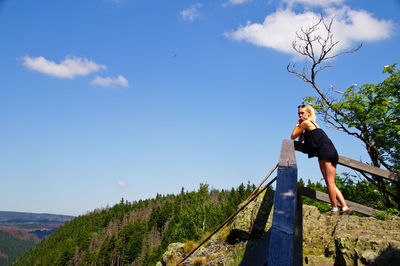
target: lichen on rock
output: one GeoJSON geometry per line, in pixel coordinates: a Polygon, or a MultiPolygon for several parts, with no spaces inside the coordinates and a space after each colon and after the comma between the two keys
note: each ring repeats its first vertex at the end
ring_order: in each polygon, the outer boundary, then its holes
{"type": "Polygon", "coordinates": [[[273,200],[273,190],[266,190],[260,194],[257,198],[246,206],[234,219],[231,226],[228,238],[228,242],[233,243],[242,241],[246,241],[250,239],[258,239],[270,228],[272,221],[271,212],[273,200]]]}

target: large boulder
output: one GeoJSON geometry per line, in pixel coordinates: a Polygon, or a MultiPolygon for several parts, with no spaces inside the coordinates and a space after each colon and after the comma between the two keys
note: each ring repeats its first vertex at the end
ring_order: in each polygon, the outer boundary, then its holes
{"type": "Polygon", "coordinates": [[[366,218],[362,218],[354,216],[343,216],[338,223],[334,234],[336,253],[336,262],[343,265],[355,265],[385,263],[385,265],[400,265],[400,221],[399,217],[392,217],[384,221],[378,220],[372,217],[366,218]]]}
{"type": "Polygon", "coordinates": [[[260,194],[257,198],[250,203],[240,212],[237,215],[234,219],[230,228],[230,231],[227,239],[229,243],[234,243],[242,241],[246,241],[250,239],[259,239],[270,227],[272,223],[272,217],[271,212],[273,201],[273,196],[274,194],[272,190],[266,190],[260,194]]]}
{"type": "Polygon", "coordinates": [[[313,206],[303,205],[303,254],[304,264],[319,265],[330,265],[326,263],[326,259],[330,259],[333,266],[334,260],[335,248],[335,244],[333,236],[336,226],[340,219],[340,216],[328,216],[319,212],[317,208],[313,206]],[[321,261],[321,256],[325,257],[324,262],[325,260],[325,264],[318,264],[317,261],[321,261]]]}
{"type": "Polygon", "coordinates": [[[184,254],[184,243],[172,243],[170,244],[169,244],[167,249],[164,253],[162,257],[162,264],[165,265],[175,265],[183,258],[184,254]]]}
{"type": "Polygon", "coordinates": [[[316,207],[303,205],[303,256],[305,265],[399,265],[400,257],[400,217],[392,217],[384,221],[378,220],[372,217],[343,216],[329,216],[320,213],[316,207]]]}

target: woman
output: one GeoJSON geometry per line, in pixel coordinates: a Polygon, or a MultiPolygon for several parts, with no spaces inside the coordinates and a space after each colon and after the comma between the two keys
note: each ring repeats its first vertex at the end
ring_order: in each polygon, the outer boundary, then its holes
{"type": "Polygon", "coordinates": [[[299,142],[304,140],[304,153],[307,153],[309,158],[314,157],[318,157],[319,165],[328,189],[328,193],[332,207],[332,209],[327,213],[330,215],[338,215],[339,213],[336,201],[337,199],[342,207],[342,214],[352,214],[353,210],[348,207],[342,194],[335,184],[336,170],[336,166],[338,162],[338,154],[332,142],[321,128],[315,123],[316,117],[314,109],[308,105],[300,105],[298,108],[299,119],[291,135],[292,140],[293,139],[299,138],[299,142]]]}

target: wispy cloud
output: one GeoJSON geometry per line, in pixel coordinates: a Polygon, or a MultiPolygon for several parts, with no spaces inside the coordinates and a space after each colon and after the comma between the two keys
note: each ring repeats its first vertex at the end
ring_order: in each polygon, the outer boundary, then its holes
{"type": "Polygon", "coordinates": [[[118,75],[120,76],[114,78],[110,77],[102,77],[98,76],[90,83],[93,85],[95,85],[103,87],[109,87],[113,88],[120,87],[128,87],[128,80],[124,77],[122,75],[118,75]]]}
{"type": "Polygon", "coordinates": [[[232,5],[240,5],[251,1],[253,0],[228,0],[227,2],[222,5],[223,6],[225,7],[230,5],[234,6],[232,5]]]}
{"type": "Polygon", "coordinates": [[[184,10],[180,11],[180,13],[179,13],[182,19],[186,21],[192,22],[197,18],[201,17],[201,14],[198,9],[202,7],[202,3],[198,3],[192,5],[188,8],[184,10]]]}
{"type": "Polygon", "coordinates": [[[316,6],[325,7],[335,5],[341,5],[347,0],[283,0],[282,2],[286,3],[290,6],[292,6],[296,4],[299,4],[309,6],[316,6]]]}
{"type": "MultiPolygon", "coordinates": [[[[289,7],[282,9],[278,9],[277,11],[266,16],[263,23],[256,23],[248,22],[245,26],[241,26],[233,31],[224,33],[225,37],[238,41],[244,41],[255,45],[274,49],[285,53],[296,54],[292,47],[292,42],[295,38],[295,33],[302,27],[310,26],[319,20],[320,14],[313,11],[309,8],[302,13],[296,13],[289,7]]],[[[336,51],[349,48],[356,42],[376,41],[389,38],[393,32],[394,28],[394,23],[389,20],[380,20],[374,17],[373,14],[363,10],[354,10],[347,6],[338,7],[336,6],[324,6],[323,9],[325,17],[329,19],[334,17],[333,32],[335,39],[339,41],[336,51]]],[[[287,2],[307,3],[312,1],[304,0],[300,0],[294,1],[284,0],[287,2]]],[[[343,2],[339,0],[335,1],[331,0],[331,4],[339,4],[343,2]]]]}
{"type": "Polygon", "coordinates": [[[38,57],[33,57],[25,56],[23,59],[23,65],[28,68],[32,70],[36,71],[52,76],[60,78],[69,78],[71,79],[77,76],[85,76],[93,72],[96,72],[102,69],[106,69],[105,65],[99,65],[94,62],[87,59],[73,56],[67,56],[64,60],[59,63],[52,61],[48,60],[42,56],[38,57]]]}
{"type": "Polygon", "coordinates": [[[117,184],[119,187],[126,187],[129,185],[124,181],[118,181],[117,184]]]}
{"type": "Polygon", "coordinates": [[[334,8],[326,9],[328,17],[336,17],[336,24],[334,24],[334,34],[336,34],[337,38],[342,41],[344,46],[348,47],[354,41],[376,41],[389,38],[394,32],[394,23],[389,20],[381,20],[374,18],[372,14],[364,10],[353,10],[349,7],[345,6],[339,9],[334,8]]]}

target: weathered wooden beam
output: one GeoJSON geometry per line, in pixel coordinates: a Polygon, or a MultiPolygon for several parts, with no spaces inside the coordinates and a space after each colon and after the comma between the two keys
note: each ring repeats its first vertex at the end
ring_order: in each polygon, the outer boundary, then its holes
{"type": "MultiPolygon", "coordinates": [[[[391,181],[400,182],[400,178],[398,174],[392,172],[381,168],[369,165],[343,156],[339,155],[339,159],[338,164],[343,165],[357,171],[360,171],[381,177],[391,181]]],[[[295,148],[298,151],[304,152],[303,151],[304,144],[300,142],[296,141],[294,142],[295,148]]]]}
{"type": "MultiPolygon", "coordinates": [[[[298,192],[302,195],[315,199],[325,202],[330,203],[329,196],[328,194],[322,192],[316,191],[310,188],[299,186],[298,188],[298,192]]],[[[346,200],[347,205],[357,212],[368,216],[371,216],[376,209],[371,208],[348,200],[346,200]]],[[[338,201],[338,205],[340,206],[340,204],[338,201]]]]}
{"type": "Polygon", "coordinates": [[[302,265],[302,231],[301,200],[297,191],[297,168],[295,156],[294,144],[292,140],[283,140],[278,170],[276,188],[274,199],[274,208],[270,239],[268,250],[268,265],[302,265]]]}

